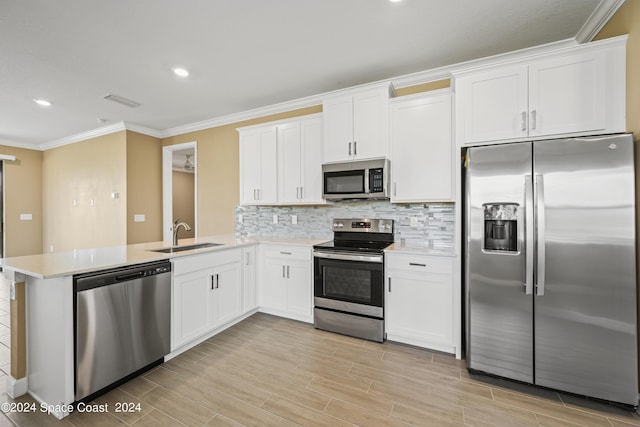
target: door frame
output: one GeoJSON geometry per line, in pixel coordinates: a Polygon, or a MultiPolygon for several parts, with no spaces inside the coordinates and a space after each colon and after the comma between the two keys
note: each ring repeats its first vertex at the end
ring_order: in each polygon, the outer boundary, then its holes
{"type": "Polygon", "coordinates": [[[198,236],[197,230],[198,222],[198,183],[198,178],[197,145],[197,141],[192,141],[184,143],[166,146],[163,147],[163,156],[162,160],[163,170],[163,241],[168,242],[172,242],[173,210],[173,185],[172,174],[173,168],[172,164],[174,151],[190,148],[194,148],[194,163],[196,167],[194,174],[194,224],[192,224],[194,231],[194,236],[198,236]]]}

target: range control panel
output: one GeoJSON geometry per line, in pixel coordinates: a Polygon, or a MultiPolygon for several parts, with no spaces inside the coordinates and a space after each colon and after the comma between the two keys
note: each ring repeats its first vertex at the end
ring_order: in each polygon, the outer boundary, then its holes
{"type": "Polygon", "coordinates": [[[393,224],[394,220],[390,219],[334,219],[333,224],[333,232],[367,232],[384,233],[393,234],[393,224]]]}

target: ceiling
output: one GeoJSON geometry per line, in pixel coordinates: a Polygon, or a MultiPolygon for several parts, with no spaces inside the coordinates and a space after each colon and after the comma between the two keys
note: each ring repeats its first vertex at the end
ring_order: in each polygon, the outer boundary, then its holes
{"type": "Polygon", "coordinates": [[[147,130],[149,134],[168,135],[186,125],[345,88],[556,41],[575,38],[580,42],[589,39],[625,0],[406,0],[396,3],[385,0],[31,0],[0,0],[0,144],[42,149],[68,137],[123,122],[147,130]],[[103,99],[109,92],[142,104],[133,109],[103,99]],[[186,79],[173,75],[172,67],[185,66],[191,73],[186,79]],[[33,103],[36,98],[45,98],[53,104],[46,108],[33,103]]]}

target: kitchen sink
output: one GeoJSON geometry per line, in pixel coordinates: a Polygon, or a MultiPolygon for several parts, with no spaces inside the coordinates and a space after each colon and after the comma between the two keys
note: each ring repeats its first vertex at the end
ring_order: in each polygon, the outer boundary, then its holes
{"type": "Polygon", "coordinates": [[[190,250],[220,246],[223,244],[219,243],[212,243],[206,242],[208,243],[203,243],[187,245],[177,246],[159,249],[151,249],[148,251],[163,253],[172,253],[190,250]]]}

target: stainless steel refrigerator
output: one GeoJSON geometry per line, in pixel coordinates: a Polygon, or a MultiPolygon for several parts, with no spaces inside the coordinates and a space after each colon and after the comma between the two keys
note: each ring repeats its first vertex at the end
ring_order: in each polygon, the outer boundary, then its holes
{"type": "Polygon", "coordinates": [[[467,365],[470,369],[555,389],[635,406],[638,401],[637,327],[634,149],[632,134],[540,141],[468,148],[465,171],[465,276],[467,365]]]}

